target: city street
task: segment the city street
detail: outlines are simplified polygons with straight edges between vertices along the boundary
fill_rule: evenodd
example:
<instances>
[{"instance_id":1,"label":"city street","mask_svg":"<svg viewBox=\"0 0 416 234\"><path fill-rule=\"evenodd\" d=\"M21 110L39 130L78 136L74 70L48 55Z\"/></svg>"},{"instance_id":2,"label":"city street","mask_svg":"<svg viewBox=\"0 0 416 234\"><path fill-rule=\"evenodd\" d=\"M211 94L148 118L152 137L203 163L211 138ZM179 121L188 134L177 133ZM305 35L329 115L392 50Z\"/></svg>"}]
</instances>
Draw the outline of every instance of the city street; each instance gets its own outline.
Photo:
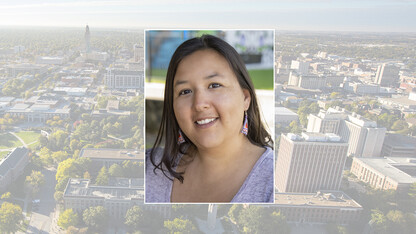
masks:
<instances>
[{"instance_id":1,"label":"city street","mask_svg":"<svg viewBox=\"0 0 416 234\"><path fill-rule=\"evenodd\" d=\"M56 206L55 201L53 195L54 195L56 182L55 177L56 171L53 171L44 169L42 172L45 177L45 184L40 188L40 192L34 196L33 200L39 199L41 201L36 205L32 205L32 214L28 228L26 233L55 233L50 231L52 219L54 215L54 211Z\"/></svg>"}]
</instances>

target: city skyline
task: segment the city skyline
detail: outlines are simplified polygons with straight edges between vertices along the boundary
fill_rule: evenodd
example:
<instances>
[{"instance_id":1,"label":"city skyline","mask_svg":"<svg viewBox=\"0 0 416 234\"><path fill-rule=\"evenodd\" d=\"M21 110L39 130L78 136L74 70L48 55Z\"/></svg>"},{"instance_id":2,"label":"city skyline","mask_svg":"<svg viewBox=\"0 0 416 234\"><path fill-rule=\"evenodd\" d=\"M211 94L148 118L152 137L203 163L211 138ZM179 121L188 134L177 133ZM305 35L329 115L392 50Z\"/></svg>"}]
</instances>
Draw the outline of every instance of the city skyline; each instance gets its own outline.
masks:
<instances>
[{"instance_id":1,"label":"city skyline","mask_svg":"<svg viewBox=\"0 0 416 234\"><path fill-rule=\"evenodd\" d=\"M280 30L335 31L399 32L416 32L414 24L416 17L413 13L416 9L416 1L412 0L395 1L389 0L376 1L372 0L356 1L334 0L336 1L318 0L308 1L304 0L290 1L284 0L274 1L264 0L256 2L255 9L249 1L218 1L214 4L210 1L200 0L191 4L185 0L172 4L168 1L164 0L153 1L148 3L141 1L80 1L66 0L58 2L46 1L37 2L24 0L0 2L0 26L48 26L71 27L88 24L98 28L108 27L145 28L273 28Z\"/></svg>"}]
</instances>

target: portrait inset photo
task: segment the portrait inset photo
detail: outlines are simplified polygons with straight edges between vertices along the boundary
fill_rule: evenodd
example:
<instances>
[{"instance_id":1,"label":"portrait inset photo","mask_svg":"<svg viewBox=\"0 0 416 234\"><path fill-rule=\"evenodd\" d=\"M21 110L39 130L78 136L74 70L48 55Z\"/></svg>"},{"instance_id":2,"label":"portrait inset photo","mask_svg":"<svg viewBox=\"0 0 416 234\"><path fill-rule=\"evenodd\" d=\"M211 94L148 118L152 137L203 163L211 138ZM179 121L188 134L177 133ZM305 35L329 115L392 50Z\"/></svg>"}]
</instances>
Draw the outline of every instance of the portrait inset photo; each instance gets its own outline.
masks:
<instances>
[{"instance_id":1,"label":"portrait inset photo","mask_svg":"<svg viewBox=\"0 0 416 234\"><path fill-rule=\"evenodd\" d=\"M274 30L268 30L200 30L184 30L180 31L154 30L145 32L146 126L145 203L274 203L274 197L274 127L274 94L273 90L274 58Z\"/></svg>"}]
</instances>

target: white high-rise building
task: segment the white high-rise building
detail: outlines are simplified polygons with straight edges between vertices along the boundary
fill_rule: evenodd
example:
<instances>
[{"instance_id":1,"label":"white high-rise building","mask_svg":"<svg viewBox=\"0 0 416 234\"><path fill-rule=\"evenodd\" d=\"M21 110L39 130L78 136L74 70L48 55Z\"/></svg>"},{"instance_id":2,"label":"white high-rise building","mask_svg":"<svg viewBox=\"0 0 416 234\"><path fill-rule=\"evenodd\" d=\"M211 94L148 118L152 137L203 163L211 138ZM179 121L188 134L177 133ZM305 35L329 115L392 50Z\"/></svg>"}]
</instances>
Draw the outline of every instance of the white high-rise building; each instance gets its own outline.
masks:
<instances>
[{"instance_id":1,"label":"white high-rise building","mask_svg":"<svg viewBox=\"0 0 416 234\"><path fill-rule=\"evenodd\" d=\"M301 74L307 75L309 72L309 67L310 63L308 62L293 60L292 60L290 69L297 70L298 73Z\"/></svg>"},{"instance_id":2,"label":"white high-rise building","mask_svg":"<svg viewBox=\"0 0 416 234\"><path fill-rule=\"evenodd\" d=\"M379 65L377 70L376 75L374 82L382 86L395 86L399 81L399 68L393 65L387 64L381 64L383 65Z\"/></svg>"},{"instance_id":3,"label":"white high-rise building","mask_svg":"<svg viewBox=\"0 0 416 234\"><path fill-rule=\"evenodd\" d=\"M144 85L144 71L120 70L113 69L109 68L111 69L107 69L107 73L105 76L105 85L110 88L117 89L143 89Z\"/></svg>"},{"instance_id":4,"label":"white high-rise building","mask_svg":"<svg viewBox=\"0 0 416 234\"><path fill-rule=\"evenodd\" d=\"M342 122L339 133L343 140L347 141L349 143L348 154L359 157L378 157L380 156L383 143L386 132L386 127L378 128L376 122L367 120L357 115L354 114L347 117L349 118Z\"/></svg>"},{"instance_id":5,"label":"white high-rise building","mask_svg":"<svg viewBox=\"0 0 416 234\"><path fill-rule=\"evenodd\" d=\"M349 144L348 155L351 155L359 157L379 157L381 152L382 147L386 131L385 127L377 127L377 123L363 118L355 113L351 114L346 113L345 110L338 108L330 108L326 111L321 111L318 115L310 114L308 117L308 121L307 132L334 133L340 136L343 140Z\"/></svg>"},{"instance_id":6,"label":"white high-rise building","mask_svg":"<svg viewBox=\"0 0 416 234\"><path fill-rule=\"evenodd\" d=\"M302 136L289 133L281 136L280 144L276 164L276 180L275 178L276 187L279 193L295 192L296 193L313 193L319 190L338 190L340 186L343 170L347 155L348 144L342 141L340 137L334 134L310 133L302 133Z\"/></svg>"}]
</instances>

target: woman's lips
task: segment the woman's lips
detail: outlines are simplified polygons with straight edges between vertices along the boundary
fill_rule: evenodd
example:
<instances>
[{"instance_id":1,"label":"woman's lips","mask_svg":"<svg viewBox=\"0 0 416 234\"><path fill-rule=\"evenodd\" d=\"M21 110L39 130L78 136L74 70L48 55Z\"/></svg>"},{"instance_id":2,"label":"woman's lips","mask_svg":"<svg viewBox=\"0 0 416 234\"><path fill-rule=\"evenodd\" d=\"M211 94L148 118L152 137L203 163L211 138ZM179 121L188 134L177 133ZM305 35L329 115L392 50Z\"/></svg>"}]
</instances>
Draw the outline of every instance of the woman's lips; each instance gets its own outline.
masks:
<instances>
[{"instance_id":1,"label":"woman's lips","mask_svg":"<svg viewBox=\"0 0 416 234\"><path fill-rule=\"evenodd\" d=\"M217 122L218 118L204 118L206 119L202 119L195 121L196 126L200 128L207 128L211 126Z\"/></svg>"}]
</instances>

